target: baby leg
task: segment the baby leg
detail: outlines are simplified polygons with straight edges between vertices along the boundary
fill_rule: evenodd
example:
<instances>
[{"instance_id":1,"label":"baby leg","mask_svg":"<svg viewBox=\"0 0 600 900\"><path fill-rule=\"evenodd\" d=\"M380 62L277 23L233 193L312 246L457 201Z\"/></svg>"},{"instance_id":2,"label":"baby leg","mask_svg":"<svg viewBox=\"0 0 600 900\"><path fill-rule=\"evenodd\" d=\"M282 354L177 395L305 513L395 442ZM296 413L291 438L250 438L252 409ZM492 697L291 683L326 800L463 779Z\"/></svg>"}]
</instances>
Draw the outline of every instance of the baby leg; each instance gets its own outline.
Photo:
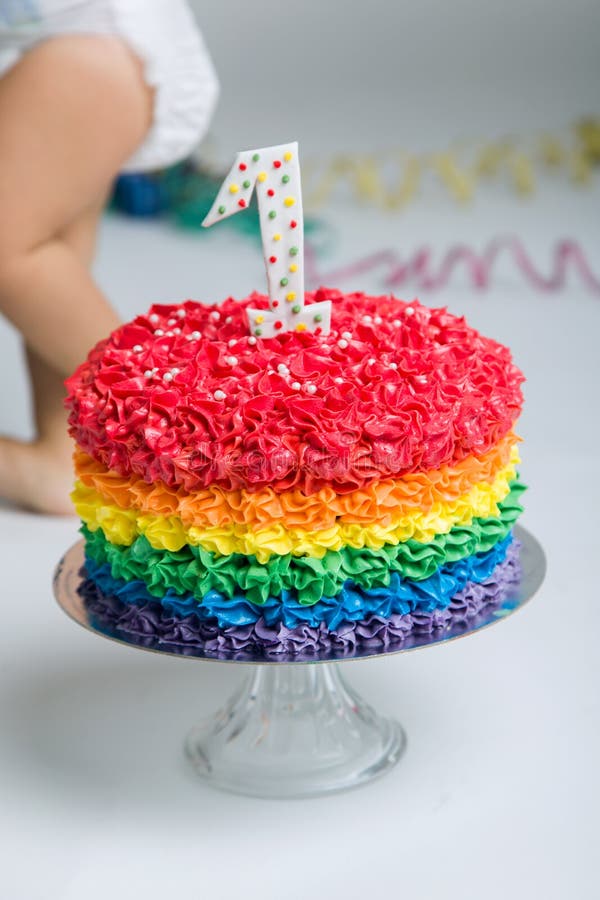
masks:
<instances>
[{"instance_id":1,"label":"baby leg","mask_svg":"<svg viewBox=\"0 0 600 900\"><path fill-rule=\"evenodd\" d=\"M118 40L104 37L68 37L51 39L31 51L0 82L0 309L24 335L32 379L38 436L32 444L0 439L0 495L32 508L58 512L67 511L66 488L70 463L62 408L63 380L85 357L90 347L118 325L115 313L93 281L88 269L99 208L114 175L144 137L150 123L152 98L142 78L139 63Z\"/></svg>"},{"instance_id":2,"label":"baby leg","mask_svg":"<svg viewBox=\"0 0 600 900\"><path fill-rule=\"evenodd\" d=\"M71 457L72 443L67 432L64 398L65 392L62 375L46 363L32 348L25 345L25 355L30 379L36 438L29 442L0 437L0 496L31 509L58 514L72 512L69 495L73 480ZM60 237L73 251L85 266L91 265L94 253L98 220L107 199L103 197L61 233ZM113 314L113 321L108 330L119 325L117 316ZM98 339L105 337L105 333L98 333Z\"/></svg>"},{"instance_id":3,"label":"baby leg","mask_svg":"<svg viewBox=\"0 0 600 900\"><path fill-rule=\"evenodd\" d=\"M37 435L34 440L27 442L4 437L0 439L0 496L20 506L36 511L57 514L67 514L73 511L69 499L69 494L73 481L71 458L72 454L72 444L67 433L66 416L63 405L64 393L63 378L30 348L25 349L32 390L32 401Z\"/></svg>"}]
</instances>

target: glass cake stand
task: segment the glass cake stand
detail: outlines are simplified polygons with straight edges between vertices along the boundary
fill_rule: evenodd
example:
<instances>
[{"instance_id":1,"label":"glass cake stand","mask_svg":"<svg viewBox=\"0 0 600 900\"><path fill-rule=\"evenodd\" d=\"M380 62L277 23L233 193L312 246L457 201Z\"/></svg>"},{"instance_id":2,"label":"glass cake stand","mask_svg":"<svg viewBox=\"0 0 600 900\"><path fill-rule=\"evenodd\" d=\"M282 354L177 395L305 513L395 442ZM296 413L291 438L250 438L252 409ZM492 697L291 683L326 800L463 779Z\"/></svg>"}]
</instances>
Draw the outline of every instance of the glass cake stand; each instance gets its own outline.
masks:
<instances>
[{"instance_id":1,"label":"glass cake stand","mask_svg":"<svg viewBox=\"0 0 600 900\"><path fill-rule=\"evenodd\" d=\"M76 622L100 636L144 650L198 660L251 664L252 669L222 709L192 729L185 742L185 753L199 776L215 787L241 794L270 798L290 798L314 796L356 787L392 769L406 748L406 737L399 723L376 713L341 676L337 662L384 656L448 642L477 632L499 621L523 606L538 590L544 578L546 566L543 549L531 534L518 525L514 534L521 542L521 580L503 601L464 624L437 630L434 634L413 636L386 649L358 649L339 655L261 657L225 650L210 656L190 647L165 643L156 638L130 635L105 628L90 616L77 590L81 582L80 570L84 560L82 540L70 548L59 563L54 575L54 592L61 609Z\"/></svg>"}]
</instances>

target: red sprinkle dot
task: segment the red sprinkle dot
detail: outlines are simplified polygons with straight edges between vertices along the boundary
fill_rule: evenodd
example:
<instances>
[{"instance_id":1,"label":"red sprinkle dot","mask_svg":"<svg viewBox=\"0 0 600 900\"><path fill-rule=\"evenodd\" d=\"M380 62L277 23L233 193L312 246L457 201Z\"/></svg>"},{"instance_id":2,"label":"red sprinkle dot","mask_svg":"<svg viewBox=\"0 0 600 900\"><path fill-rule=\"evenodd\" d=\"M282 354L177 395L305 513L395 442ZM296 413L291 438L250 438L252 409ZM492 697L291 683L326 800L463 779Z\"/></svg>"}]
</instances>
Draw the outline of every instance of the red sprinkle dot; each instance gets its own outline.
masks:
<instances>
[{"instance_id":1,"label":"red sprinkle dot","mask_svg":"<svg viewBox=\"0 0 600 900\"><path fill-rule=\"evenodd\" d=\"M240 206L242 208L246 207L246 202L243 198L238 201L238 206Z\"/></svg>"},{"instance_id":2,"label":"red sprinkle dot","mask_svg":"<svg viewBox=\"0 0 600 900\"><path fill-rule=\"evenodd\" d=\"M291 228L295 228L297 227L297 223L295 220L291 220L290 222L290 226Z\"/></svg>"},{"instance_id":3,"label":"red sprinkle dot","mask_svg":"<svg viewBox=\"0 0 600 900\"><path fill-rule=\"evenodd\" d=\"M274 192L275 193L273 189L268 189L267 193L270 197L274 196Z\"/></svg>"},{"instance_id":4,"label":"red sprinkle dot","mask_svg":"<svg viewBox=\"0 0 600 900\"><path fill-rule=\"evenodd\" d=\"M272 301L272 306L273 308L277 308L279 305L279 301L275 300Z\"/></svg>"},{"instance_id":5,"label":"red sprinkle dot","mask_svg":"<svg viewBox=\"0 0 600 900\"><path fill-rule=\"evenodd\" d=\"M283 324L281 321L278 320L274 322L274 329L278 330L282 328Z\"/></svg>"},{"instance_id":6,"label":"red sprinkle dot","mask_svg":"<svg viewBox=\"0 0 600 900\"><path fill-rule=\"evenodd\" d=\"M314 331L314 334L317 335L321 334L322 333L322 329L321 327L317 327Z\"/></svg>"},{"instance_id":7,"label":"red sprinkle dot","mask_svg":"<svg viewBox=\"0 0 600 900\"><path fill-rule=\"evenodd\" d=\"M281 167L281 161L277 160L275 160L273 164L275 168L277 168Z\"/></svg>"},{"instance_id":8,"label":"red sprinkle dot","mask_svg":"<svg viewBox=\"0 0 600 900\"><path fill-rule=\"evenodd\" d=\"M244 164L243 162L239 164L239 170L244 171L245 171L247 167L245 163Z\"/></svg>"},{"instance_id":9,"label":"red sprinkle dot","mask_svg":"<svg viewBox=\"0 0 600 900\"><path fill-rule=\"evenodd\" d=\"M269 257L269 262L273 264L274 263L277 261L277 257L276 256L273 256Z\"/></svg>"}]
</instances>

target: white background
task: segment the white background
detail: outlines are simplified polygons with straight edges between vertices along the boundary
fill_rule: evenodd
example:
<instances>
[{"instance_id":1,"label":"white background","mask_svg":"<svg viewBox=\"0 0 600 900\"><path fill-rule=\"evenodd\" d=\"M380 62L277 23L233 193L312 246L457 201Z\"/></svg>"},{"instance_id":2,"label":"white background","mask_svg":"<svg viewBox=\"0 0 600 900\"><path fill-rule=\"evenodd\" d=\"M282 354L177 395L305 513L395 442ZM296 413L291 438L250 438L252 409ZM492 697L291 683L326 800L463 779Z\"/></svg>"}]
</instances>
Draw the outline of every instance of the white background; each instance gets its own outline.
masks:
<instances>
[{"instance_id":1,"label":"white background","mask_svg":"<svg viewBox=\"0 0 600 900\"><path fill-rule=\"evenodd\" d=\"M182 760L181 741L189 726L224 700L244 670L237 667L157 657L111 644L75 628L54 605L49 588L53 566L76 537L77 522L0 509L4 589L0 658L0 897L4 900L96 900L174 896L205 898L405 897L474 900L597 898L599 891L596 858L599 747L596 559L599 492L597 487L600 296L589 293L575 275L557 295L536 293L506 262L497 269L493 289L477 294L458 273L444 294L420 294L423 302L447 305L487 333L509 344L527 376L525 412L521 421L525 480L530 484L523 521L545 546L550 566L545 587L527 610L480 635L436 650L344 665L344 673L376 708L400 718L409 735L407 755L390 775L359 791L327 799L280 803L243 799L211 791L195 781ZM591 3L395 4L374 0L356 12L347 4L307 2L294 6L257 1L241 5L215 4L201 14L224 90L213 130L217 151L225 161L240 147L298 138L309 153L387 148L435 149L460 136L489 139L510 131L561 130L579 115L597 109L597 29ZM578 191L559 175L542 179L535 197L523 202L503 182L480 190L473 205L461 209L439 188L401 214L385 214L342 201L320 214L335 228L327 269L386 246L407 253L426 243L441 255L456 240L480 247L497 234L519 234L541 270L548 270L551 247L562 236L578 238L598 274L598 184ZM108 219L102 229L97 275L124 317L152 303L189 297L211 301L263 285L262 261L252 242L225 229L198 236L161 225ZM25 384L16 336L4 325L0 331L0 427L24 435L29 427ZM374 271L338 287L384 292L382 273Z\"/></svg>"},{"instance_id":2,"label":"white background","mask_svg":"<svg viewBox=\"0 0 600 900\"><path fill-rule=\"evenodd\" d=\"M227 148L281 143L283 133L301 141L305 150L342 149L357 146L371 149L394 142L413 148L476 134L492 137L523 127L531 129L553 126L585 111L597 111L600 8L594 0L507 0L501 4L475 0L371 0L354 4L344 0L305 0L295 3L278 0L227 0L217 3L192 0L223 84L223 99L215 119L215 131Z\"/></svg>"}]
</instances>

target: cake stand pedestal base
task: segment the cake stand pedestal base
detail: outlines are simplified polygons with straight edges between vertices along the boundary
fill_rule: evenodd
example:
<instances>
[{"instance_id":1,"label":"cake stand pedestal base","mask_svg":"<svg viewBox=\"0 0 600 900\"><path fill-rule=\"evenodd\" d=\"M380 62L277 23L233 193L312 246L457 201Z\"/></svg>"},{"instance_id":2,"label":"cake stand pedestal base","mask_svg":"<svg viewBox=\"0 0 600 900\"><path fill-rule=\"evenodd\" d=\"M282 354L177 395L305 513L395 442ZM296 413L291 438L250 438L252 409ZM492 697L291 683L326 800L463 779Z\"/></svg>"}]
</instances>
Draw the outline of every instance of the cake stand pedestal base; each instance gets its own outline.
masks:
<instances>
[{"instance_id":1,"label":"cake stand pedestal base","mask_svg":"<svg viewBox=\"0 0 600 900\"><path fill-rule=\"evenodd\" d=\"M215 787L241 794L271 798L289 798L321 795L358 786L386 772L398 761L406 745L405 733L397 722L378 715L343 679L335 662L318 665L258 665L220 711L193 729L186 740L186 753L199 776Z\"/></svg>"},{"instance_id":2,"label":"cake stand pedestal base","mask_svg":"<svg viewBox=\"0 0 600 900\"><path fill-rule=\"evenodd\" d=\"M518 525L513 532L521 544L520 560L521 578L497 603L487 606L478 614L428 633L417 633L385 648L355 647L338 656L311 654L310 660L300 655L266 657L260 650L207 649L203 646L167 643L160 635L120 630L92 613L80 593L84 556L82 540L69 549L57 566L54 581L55 594L62 609L77 623L99 636L146 651L200 661L231 664L252 664L252 672L222 710L194 729L187 738L186 752L197 772L207 784L237 793L266 798L310 797L356 787L390 770L403 754L406 741L401 727L393 720L380 717L339 675L340 663L353 659L390 655L442 644L473 634L500 621L522 607L538 590L545 576L545 555L535 537Z\"/></svg>"}]
</instances>

